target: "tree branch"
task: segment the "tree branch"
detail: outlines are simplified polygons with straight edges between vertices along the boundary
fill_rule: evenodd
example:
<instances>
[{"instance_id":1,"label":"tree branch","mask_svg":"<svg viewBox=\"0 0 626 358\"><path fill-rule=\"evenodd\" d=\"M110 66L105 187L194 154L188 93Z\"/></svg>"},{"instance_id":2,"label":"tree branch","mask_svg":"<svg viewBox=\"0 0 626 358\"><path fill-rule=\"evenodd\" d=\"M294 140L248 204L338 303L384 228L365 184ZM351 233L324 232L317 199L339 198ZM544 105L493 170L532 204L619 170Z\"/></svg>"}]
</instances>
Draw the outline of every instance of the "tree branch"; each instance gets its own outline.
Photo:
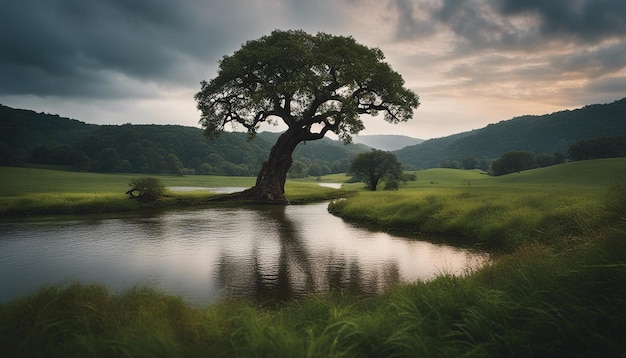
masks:
<instances>
[{"instance_id":1,"label":"tree branch","mask_svg":"<svg viewBox=\"0 0 626 358\"><path fill-rule=\"evenodd\" d=\"M336 95L328 95L326 96L316 97L311 104L309 108L305 113L302 120L302 125L307 126L324 121L325 119L334 115L338 115L342 112L336 110L330 111L325 112L320 114L315 114L322 105L326 103L331 101L343 103L345 99L340 96Z\"/></svg>"}]
</instances>

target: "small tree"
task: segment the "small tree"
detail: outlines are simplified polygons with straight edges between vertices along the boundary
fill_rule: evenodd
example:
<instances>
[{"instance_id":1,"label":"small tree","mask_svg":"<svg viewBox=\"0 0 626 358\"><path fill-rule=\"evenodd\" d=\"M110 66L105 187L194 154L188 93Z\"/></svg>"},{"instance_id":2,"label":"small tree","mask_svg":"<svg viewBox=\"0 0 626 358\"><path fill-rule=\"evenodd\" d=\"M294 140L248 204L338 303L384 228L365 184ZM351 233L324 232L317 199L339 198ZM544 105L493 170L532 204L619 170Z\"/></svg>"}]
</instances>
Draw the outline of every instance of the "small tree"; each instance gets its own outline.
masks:
<instances>
[{"instance_id":1,"label":"small tree","mask_svg":"<svg viewBox=\"0 0 626 358\"><path fill-rule=\"evenodd\" d=\"M356 157L352 161L349 173L366 183L372 191L376 191L377 186L380 181L391 182L401 180L403 173L402 165L398 161L396 155L392 153L374 149L370 152L361 153ZM392 184L389 189L394 186Z\"/></svg>"},{"instance_id":2,"label":"small tree","mask_svg":"<svg viewBox=\"0 0 626 358\"><path fill-rule=\"evenodd\" d=\"M145 203L149 203L154 202L160 199L163 195L165 191L165 187L159 179L152 177L144 177L140 178L132 178L128 185L132 188L125 193L130 196L131 199L136 199Z\"/></svg>"},{"instance_id":3,"label":"small tree","mask_svg":"<svg viewBox=\"0 0 626 358\"><path fill-rule=\"evenodd\" d=\"M399 181L394 179L390 179L385 181L384 190L398 190L399 188Z\"/></svg>"}]
</instances>

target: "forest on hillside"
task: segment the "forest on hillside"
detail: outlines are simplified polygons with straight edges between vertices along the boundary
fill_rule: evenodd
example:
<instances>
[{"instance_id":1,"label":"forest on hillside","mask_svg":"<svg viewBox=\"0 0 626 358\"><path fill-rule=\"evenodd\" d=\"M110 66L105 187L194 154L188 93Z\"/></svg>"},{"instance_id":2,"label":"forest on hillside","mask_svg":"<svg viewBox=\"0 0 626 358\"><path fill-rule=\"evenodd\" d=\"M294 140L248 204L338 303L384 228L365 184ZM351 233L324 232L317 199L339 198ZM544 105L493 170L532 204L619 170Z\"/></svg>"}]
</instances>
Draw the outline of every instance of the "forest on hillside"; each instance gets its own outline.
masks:
<instances>
[{"instance_id":1,"label":"forest on hillside","mask_svg":"<svg viewBox=\"0 0 626 358\"><path fill-rule=\"evenodd\" d=\"M246 133L225 132L212 142L205 138L200 128L171 125L94 125L56 115L0 106L0 165L18 166L27 164L62 165L75 170L106 172L193 174L255 176L280 134L263 131L250 141ZM626 134L626 98L609 104L600 104L539 116L523 116L492 124L480 129L426 141L393 152L407 171L437 167L473 169L477 168L499 174L556 164L568 160L617 156L626 151L624 138ZM301 143L293 154L294 162L288 176L293 178L347 172L353 157L372 148L361 144L345 145L341 142L325 138L321 140Z\"/></svg>"},{"instance_id":2,"label":"forest on hillside","mask_svg":"<svg viewBox=\"0 0 626 358\"><path fill-rule=\"evenodd\" d=\"M581 140L613 136L626 136L626 98L607 104L596 104L573 110L567 110L539 116L522 116L492 124L480 129L425 141L418 145L406 147L394 152L407 169L423 169L435 167L452 167L464 161L479 162L483 169L492 161L511 151L531 151L538 155L562 156L568 154L569 146Z\"/></svg>"},{"instance_id":3,"label":"forest on hillside","mask_svg":"<svg viewBox=\"0 0 626 358\"><path fill-rule=\"evenodd\" d=\"M251 176L256 175L279 134L267 132L260 133L252 140L248 140L247 133L233 132L224 132L217 139L210 141L203 136L202 130L198 128L170 125L93 125L55 115L0 106L0 165L15 165L34 164L63 165L74 169L101 172L201 174ZM345 145L341 142L324 139L319 141L303 143L293 152L294 163L290 173L292 177L316 176L347 171L352 158L361 152L369 150L366 146L357 144Z\"/></svg>"}]
</instances>

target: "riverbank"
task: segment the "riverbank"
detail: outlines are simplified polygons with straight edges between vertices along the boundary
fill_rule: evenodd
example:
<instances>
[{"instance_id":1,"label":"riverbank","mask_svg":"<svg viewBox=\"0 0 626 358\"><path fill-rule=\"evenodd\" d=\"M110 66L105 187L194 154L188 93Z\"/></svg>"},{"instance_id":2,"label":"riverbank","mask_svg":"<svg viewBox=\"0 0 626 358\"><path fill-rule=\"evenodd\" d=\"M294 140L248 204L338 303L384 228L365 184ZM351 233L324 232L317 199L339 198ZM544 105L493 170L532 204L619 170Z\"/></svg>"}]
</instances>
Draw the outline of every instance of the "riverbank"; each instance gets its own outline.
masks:
<instances>
[{"instance_id":1,"label":"riverbank","mask_svg":"<svg viewBox=\"0 0 626 358\"><path fill-rule=\"evenodd\" d=\"M360 298L337 293L271 306L259 306L249 302L224 302L206 307L189 306L183 299L165 295L152 289L139 287L117 294L97 285L53 286L0 307L0 356L126 355L131 356L518 356L623 356L626 352L623 336L626 331L626 206L626 159L574 163L495 178L472 172L441 169L419 172L417 181L408 183L397 192L361 192L352 198L336 201L332 210L357 222L389 230L434 231L457 234L476 244L489 243L503 252L494 263L461 277L443 275L432 281L400 286L376 297ZM349 184L347 190L359 190L363 184Z\"/></svg>"},{"instance_id":2,"label":"riverbank","mask_svg":"<svg viewBox=\"0 0 626 358\"><path fill-rule=\"evenodd\" d=\"M346 200L334 200L329 206L330 212L346 220L378 230L416 234L436 235L444 237L457 237L459 242L511 252L523 245L536 243L545 244L558 249L565 249L570 246L569 238L600 229L606 225L605 201L626 195L618 184L623 183L626 176L626 158L575 162L498 177L490 177L477 172L448 169L433 169L428 171L429 176L410 183L396 192L363 192Z\"/></svg>"},{"instance_id":3,"label":"riverbank","mask_svg":"<svg viewBox=\"0 0 626 358\"><path fill-rule=\"evenodd\" d=\"M219 205L208 200L220 193L203 190L182 192L178 191L167 191L162 199L156 202L147 204L129 198L125 193L132 178L143 175L123 174L105 174L44 169L5 167L0 167L0 217L19 217L57 215L103 214L136 212L144 210L161 210ZM313 180L288 181L285 187L286 194L292 204L299 204L329 200L350 195L346 190L323 187ZM250 187L254 185L255 177L186 176L172 176L158 175L157 178L167 187Z\"/></svg>"}]
</instances>

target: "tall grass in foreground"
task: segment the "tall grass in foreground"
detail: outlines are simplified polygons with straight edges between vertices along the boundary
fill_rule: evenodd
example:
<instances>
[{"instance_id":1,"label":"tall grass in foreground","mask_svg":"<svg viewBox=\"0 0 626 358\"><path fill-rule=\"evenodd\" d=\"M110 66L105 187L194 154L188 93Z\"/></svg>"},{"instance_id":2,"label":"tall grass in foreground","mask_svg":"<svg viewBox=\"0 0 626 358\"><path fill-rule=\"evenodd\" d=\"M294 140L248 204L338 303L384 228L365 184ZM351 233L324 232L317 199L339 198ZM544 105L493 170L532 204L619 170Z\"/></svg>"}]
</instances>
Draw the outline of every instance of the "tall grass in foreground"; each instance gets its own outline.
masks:
<instances>
[{"instance_id":1,"label":"tall grass in foreground","mask_svg":"<svg viewBox=\"0 0 626 358\"><path fill-rule=\"evenodd\" d=\"M204 308L188 305L180 298L164 295L152 289L139 287L117 294L96 285L49 286L36 293L0 307L0 356L14 357L27 356L63 357L72 356L175 356L230 357L251 356L284 357L377 357L440 356L447 357L594 356L603 357L620 356L626 352L623 335L626 330L626 289L623 284L626 279L626 246L623 241L624 227L566 252L555 254L553 249L542 245L532 245L501 258L495 263L465 277L441 276L430 282L421 282L396 288L376 297L358 300L348 296L330 295L308 298L273 308L265 308L241 301L224 302Z\"/></svg>"}]
</instances>

